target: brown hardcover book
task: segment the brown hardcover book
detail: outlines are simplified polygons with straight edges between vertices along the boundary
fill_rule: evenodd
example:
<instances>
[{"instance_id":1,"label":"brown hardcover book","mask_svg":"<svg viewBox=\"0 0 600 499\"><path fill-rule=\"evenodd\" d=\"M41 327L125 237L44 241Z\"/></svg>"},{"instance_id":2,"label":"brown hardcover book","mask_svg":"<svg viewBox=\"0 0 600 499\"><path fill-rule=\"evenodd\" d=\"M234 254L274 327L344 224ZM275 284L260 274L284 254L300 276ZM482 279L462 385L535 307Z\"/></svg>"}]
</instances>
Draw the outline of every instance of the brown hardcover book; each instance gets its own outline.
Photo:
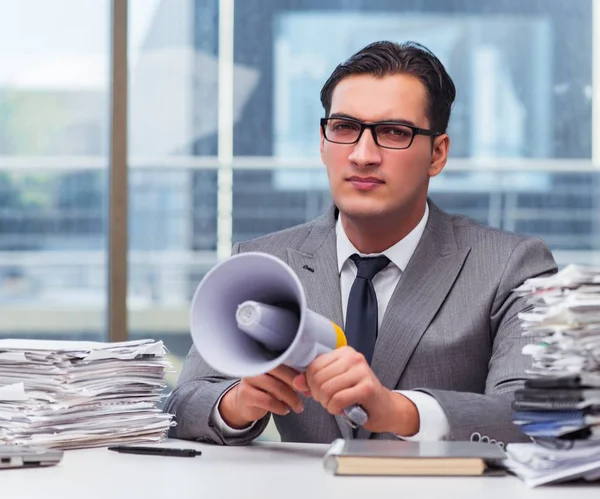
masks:
<instances>
[{"instance_id":1,"label":"brown hardcover book","mask_svg":"<svg viewBox=\"0 0 600 499\"><path fill-rule=\"evenodd\" d=\"M469 476L496 475L506 473L502 464L507 455L497 444L475 442L439 441L415 442L387 440L346 440L338 439L332 443L324 458L324 467L335 475L392 475Z\"/></svg>"}]
</instances>

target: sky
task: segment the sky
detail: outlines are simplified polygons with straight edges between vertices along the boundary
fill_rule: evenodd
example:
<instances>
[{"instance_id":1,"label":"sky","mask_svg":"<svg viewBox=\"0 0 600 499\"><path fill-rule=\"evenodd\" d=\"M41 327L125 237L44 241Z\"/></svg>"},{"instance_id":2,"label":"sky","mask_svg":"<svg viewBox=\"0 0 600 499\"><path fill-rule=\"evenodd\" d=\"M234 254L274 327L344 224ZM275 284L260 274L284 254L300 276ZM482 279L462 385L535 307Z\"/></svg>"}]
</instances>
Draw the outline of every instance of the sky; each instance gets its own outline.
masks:
<instances>
[{"instance_id":1,"label":"sky","mask_svg":"<svg viewBox=\"0 0 600 499\"><path fill-rule=\"evenodd\" d=\"M9 86L24 89L107 89L109 79L110 21L111 1L105 0L0 0L0 87ZM129 15L129 44L130 64L134 64L137 53L157 7L161 0L131 0Z\"/></svg>"}]
</instances>

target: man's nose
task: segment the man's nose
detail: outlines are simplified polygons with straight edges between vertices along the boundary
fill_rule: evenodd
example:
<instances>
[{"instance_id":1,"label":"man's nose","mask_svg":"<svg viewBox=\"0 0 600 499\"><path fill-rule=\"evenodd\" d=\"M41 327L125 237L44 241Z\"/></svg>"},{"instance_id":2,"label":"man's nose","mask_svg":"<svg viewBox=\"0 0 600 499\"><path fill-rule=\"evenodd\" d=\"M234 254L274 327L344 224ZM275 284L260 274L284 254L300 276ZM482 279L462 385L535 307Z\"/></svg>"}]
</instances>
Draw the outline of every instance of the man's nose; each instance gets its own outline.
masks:
<instances>
[{"instance_id":1,"label":"man's nose","mask_svg":"<svg viewBox=\"0 0 600 499\"><path fill-rule=\"evenodd\" d=\"M381 152L379 147L375 142L373 134L371 130L365 129L359 141L355 144L353 149L349 156L349 160L356 164L358 166L377 166L381 161Z\"/></svg>"}]
</instances>

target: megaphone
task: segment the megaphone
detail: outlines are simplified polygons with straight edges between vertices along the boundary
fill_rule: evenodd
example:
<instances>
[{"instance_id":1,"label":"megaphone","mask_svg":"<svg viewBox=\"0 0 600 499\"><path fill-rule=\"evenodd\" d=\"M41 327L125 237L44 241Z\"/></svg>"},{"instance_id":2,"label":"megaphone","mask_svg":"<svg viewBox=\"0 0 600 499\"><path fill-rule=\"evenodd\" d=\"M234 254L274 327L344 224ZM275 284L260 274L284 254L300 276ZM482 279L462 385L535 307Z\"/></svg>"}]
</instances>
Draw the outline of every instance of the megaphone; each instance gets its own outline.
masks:
<instances>
[{"instance_id":1,"label":"megaphone","mask_svg":"<svg viewBox=\"0 0 600 499\"><path fill-rule=\"evenodd\" d=\"M319 355L346 345L346 338L341 328L323 316L307 308L304 290L297 276L289 266L279 259L266 253L247 252L234 255L215 266L204 277L196 289L191 303L190 328L193 342L199 354L211 367L225 375L236 377L249 377L267 373L282 364L301 372ZM344 415L352 427L365 425L368 417L364 409L357 405L344 409Z\"/></svg>"}]
</instances>

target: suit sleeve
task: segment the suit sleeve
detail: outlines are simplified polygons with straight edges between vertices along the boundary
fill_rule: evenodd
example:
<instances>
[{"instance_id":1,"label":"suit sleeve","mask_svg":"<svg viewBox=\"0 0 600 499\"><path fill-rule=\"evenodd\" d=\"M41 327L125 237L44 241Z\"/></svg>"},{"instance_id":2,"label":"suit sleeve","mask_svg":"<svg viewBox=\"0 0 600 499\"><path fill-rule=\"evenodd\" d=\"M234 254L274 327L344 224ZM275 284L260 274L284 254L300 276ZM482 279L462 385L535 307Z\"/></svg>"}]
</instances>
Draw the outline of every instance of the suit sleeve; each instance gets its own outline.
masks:
<instances>
[{"instance_id":1,"label":"suit sleeve","mask_svg":"<svg viewBox=\"0 0 600 499\"><path fill-rule=\"evenodd\" d=\"M246 445L259 436L267 426L270 415L265 416L243 435L225 436L211 417L211 413L223 393L240 379L225 376L211 368L200 356L193 344L187 356L176 386L166 401L164 411L175 415L176 425L169 431L169 436L174 438L189 439L223 445ZM240 253L240 244L233 245L232 254Z\"/></svg>"},{"instance_id":2,"label":"suit sleeve","mask_svg":"<svg viewBox=\"0 0 600 499\"><path fill-rule=\"evenodd\" d=\"M527 305L524 298L514 294L513 290L529 278L550 275L557 271L557 266L549 249L540 239L528 238L518 243L513 250L500 279L492 306L490 317L490 332L493 339L492 350L484 394L417 388L417 390L430 394L436 399L446 414L449 424L449 440L471 440L476 435L504 443L530 440L512 421L512 412L511 405L516 389L522 387L526 376L525 370L531 366L531 358L522 354L522 348L532 340L523 336L518 313L526 309Z\"/></svg>"}]
</instances>

